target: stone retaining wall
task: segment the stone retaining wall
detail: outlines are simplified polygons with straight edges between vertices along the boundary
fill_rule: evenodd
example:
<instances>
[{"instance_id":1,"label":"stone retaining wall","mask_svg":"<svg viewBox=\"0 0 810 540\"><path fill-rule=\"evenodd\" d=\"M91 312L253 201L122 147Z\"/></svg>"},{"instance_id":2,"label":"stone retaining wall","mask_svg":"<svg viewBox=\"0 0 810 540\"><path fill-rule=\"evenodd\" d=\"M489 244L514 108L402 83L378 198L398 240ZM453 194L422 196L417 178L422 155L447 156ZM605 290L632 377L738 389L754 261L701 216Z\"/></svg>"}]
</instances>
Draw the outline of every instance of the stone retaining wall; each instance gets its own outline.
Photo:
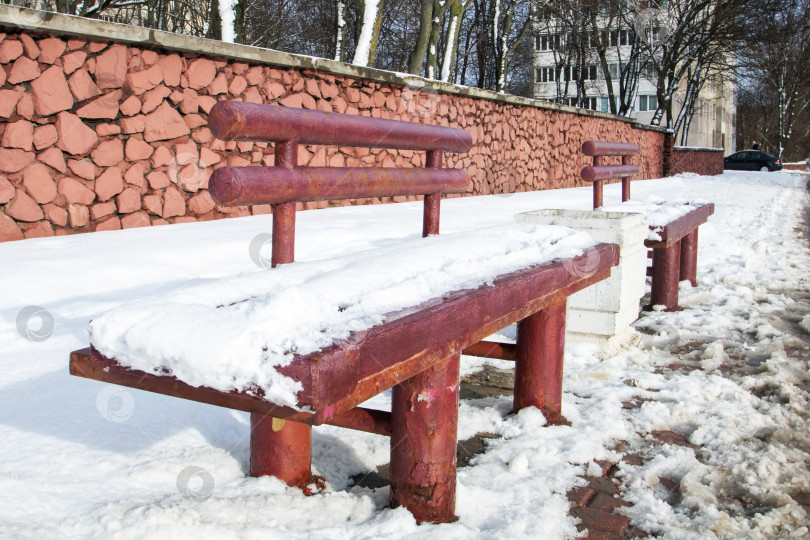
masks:
<instances>
[{"instance_id":1,"label":"stone retaining wall","mask_svg":"<svg viewBox=\"0 0 810 540\"><path fill-rule=\"evenodd\" d=\"M689 172L704 175L713 175L722 174L724 169L724 149L680 147L673 147L670 175Z\"/></svg>"},{"instance_id":2,"label":"stone retaining wall","mask_svg":"<svg viewBox=\"0 0 810 540\"><path fill-rule=\"evenodd\" d=\"M460 127L473 133L474 146L468 154L445 156L445 166L465 168L471 179L468 194L493 194L584 185L577 175L589 160L580 154L581 142L591 139L636 142L641 148L639 179L662 177L663 131L643 128L627 119L331 62L67 16L0 7L0 84L0 241L268 213L270 207L223 208L214 203L206 190L209 175L218 165L273 165L272 144L215 141L207 127L207 113L217 100L228 99ZM300 149L299 164L313 166L423 166L424 154L416 152L305 146ZM303 204L302 208L415 200L414 196Z\"/></svg>"}]
</instances>

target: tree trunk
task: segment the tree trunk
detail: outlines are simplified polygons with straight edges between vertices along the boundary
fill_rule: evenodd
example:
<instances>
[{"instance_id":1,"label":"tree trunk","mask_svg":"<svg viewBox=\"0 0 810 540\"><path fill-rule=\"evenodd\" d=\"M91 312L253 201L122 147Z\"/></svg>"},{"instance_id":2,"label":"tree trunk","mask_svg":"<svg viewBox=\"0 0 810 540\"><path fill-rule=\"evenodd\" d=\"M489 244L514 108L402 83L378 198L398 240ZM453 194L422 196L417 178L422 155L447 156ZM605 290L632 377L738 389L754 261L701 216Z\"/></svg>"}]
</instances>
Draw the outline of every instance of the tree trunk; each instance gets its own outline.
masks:
<instances>
[{"instance_id":1,"label":"tree trunk","mask_svg":"<svg viewBox=\"0 0 810 540\"><path fill-rule=\"evenodd\" d=\"M209 15L209 22L205 37L209 39L222 40L222 19L220 13L220 4L219 0L211 0ZM224 3L230 0L222 0Z\"/></svg>"},{"instance_id":2,"label":"tree trunk","mask_svg":"<svg viewBox=\"0 0 810 540\"><path fill-rule=\"evenodd\" d=\"M345 29L346 25L345 14L346 5L344 0L335 0L336 14L336 23L335 50L334 59L337 61L343 61L343 54L345 38Z\"/></svg>"},{"instance_id":3,"label":"tree trunk","mask_svg":"<svg viewBox=\"0 0 810 540\"><path fill-rule=\"evenodd\" d=\"M408 70L410 74L421 75L423 61L425 57L432 28L433 12L433 8L434 0L420 0L421 5L420 26L416 44L414 49L411 54L408 65Z\"/></svg>"}]
</instances>

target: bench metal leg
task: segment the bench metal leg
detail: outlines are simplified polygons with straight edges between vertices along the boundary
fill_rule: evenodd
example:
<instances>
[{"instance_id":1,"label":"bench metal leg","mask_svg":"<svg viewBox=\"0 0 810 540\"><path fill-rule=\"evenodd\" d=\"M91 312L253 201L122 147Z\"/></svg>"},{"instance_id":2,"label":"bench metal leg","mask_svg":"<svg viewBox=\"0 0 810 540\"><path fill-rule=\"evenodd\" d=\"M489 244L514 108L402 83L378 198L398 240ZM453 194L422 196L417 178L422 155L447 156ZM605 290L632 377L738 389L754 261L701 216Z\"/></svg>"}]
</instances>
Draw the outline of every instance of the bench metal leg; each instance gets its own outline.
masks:
<instances>
[{"instance_id":1,"label":"bench metal leg","mask_svg":"<svg viewBox=\"0 0 810 540\"><path fill-rule=\"evenodd\" d=\"M309 484L311 475L311 425L282 420L259 414L251 413L250 465L250 476L272 475L294 487L302 487Z\"/></svg>"},{"instance_id":2,"label":"bench metal leg","mask_svg":"<svg viewBox=\"0 0 810 540\"><path fill-rule=\"evenodd\" d=\"M651 301L651 306L664 305L668 311L678 309L678 286L680 279L681 242L678 242L669 247L653 249L653 266Z\"/></svg>"},{"instance_id":3,"label":"bench metal leg","mask_svg":"<svg viewBox=\"0 0 810 540\"><path fill-rule=\"evenodd\" d=\"M391 421L392 425L390 470L390 498L392 507L405 506L419 522L443 523L455 520L457 430L460 353L454 355L393 388Z\"/></svg>"},{"instance_id":4,"label":"bench metal leg","mask_svg":"<svg viewBox=\"0 0 810 540\"><path fill-rule=\"evenodd\" d=\"M681 239L680 265L680 281L689 280L693 287L697 285L696 275L697 263L698 230L696 227L692 232L688 234Z\"/></svg>"},{"instance_id":5,"label":"bench metal leg","mask_svg":"<svg viewBox=\"0 0 810 540\"><path fill-rule=\"evenodd\" d=\"M566 422L561 414L562 384L566 313L566 298L520 321L517 328L517 351L513 408L515 412L525 407L534 406L541 410L549 424Z\"/></svg>"}]
</instances>

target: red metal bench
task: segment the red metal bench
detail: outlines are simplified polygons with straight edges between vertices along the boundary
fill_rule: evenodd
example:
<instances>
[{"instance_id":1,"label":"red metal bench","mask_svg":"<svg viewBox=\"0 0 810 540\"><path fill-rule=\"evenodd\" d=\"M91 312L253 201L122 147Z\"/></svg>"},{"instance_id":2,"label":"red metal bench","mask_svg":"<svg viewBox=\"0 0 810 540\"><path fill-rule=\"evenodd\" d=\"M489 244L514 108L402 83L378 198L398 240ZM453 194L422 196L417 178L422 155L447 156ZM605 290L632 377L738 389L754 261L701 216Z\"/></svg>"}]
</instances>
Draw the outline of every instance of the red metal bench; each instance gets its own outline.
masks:
<instances>
[{"instance_id":1,"label":"red metal bench","mask_svg":"<svg viewBox=\"0 0 810 540\"><path fill-rule=\"evenodd\" d=\"M607 277L618 260L618 246L598 243L577 257L536 265L495 277L492 283L473 290L460 290L389 316L383 323L310 355L297 355L291 365L278 370L303 385L297 404L308 412L280 406L243 391L225 392L205 387L194 387L170 375L161 375L130 369L90 348L71 353L70 372L75 375L230 408L251 413L250 475L274 475L292 486L307 487L311 482L311 426L324 423L391 436L391 506L405 505L418 521L443 522L454 520L456 433L460 353L467 351L516 359L515 410L532 405L541 408L551 422L560 417L566 296ZM332 199L424 194L423 237L439 233L440 193L465 191L468 182L464 170L441 170L443 151L465 151L472 145L469 133L457 129L237 102L220 102L210 111L209 122L214 135L227 140L275 141L276 167L224 167L213 172L209 190L220 204L273 204L272 266L294 262L295 202ZM425 169L297 167L297 144L330 144L427 150ZM518 321L517 346L482 343L482 339ZM391 413L366 409L357 405L393 387ZM588 273L568 271L595 260L599 263Z\"/></svg>"},{"instance_id":2,"label":"red metal bench","mask_svg":"<svg viewBox=\"0 0 810 540\"><path fill-rule=\"evenodd\" d=\"M668 310L678 310L679 281L689 280L693 287L697 285L696 273L697 261L698 227L707 221L714 211L714 203L698 205L695 209L671 222L654 228L659 239L645 241L645 246L652 250L652 265L647 274L652 276L651 299L650 306L663 305ZM622 179L622 202L630 201L630 178L638 173L638 166L630 163L631 156L638 155L639 148L636 144L595 141L586 141L582 146L582 152L587 156L593 156L593 165L582 169L581 176L584 180L593 182L593 206L594 210L603 206L603 185L606 180ZM610 156L622 158L622 165L604 165L604 158Z\"/></svg>"}]
</instances>

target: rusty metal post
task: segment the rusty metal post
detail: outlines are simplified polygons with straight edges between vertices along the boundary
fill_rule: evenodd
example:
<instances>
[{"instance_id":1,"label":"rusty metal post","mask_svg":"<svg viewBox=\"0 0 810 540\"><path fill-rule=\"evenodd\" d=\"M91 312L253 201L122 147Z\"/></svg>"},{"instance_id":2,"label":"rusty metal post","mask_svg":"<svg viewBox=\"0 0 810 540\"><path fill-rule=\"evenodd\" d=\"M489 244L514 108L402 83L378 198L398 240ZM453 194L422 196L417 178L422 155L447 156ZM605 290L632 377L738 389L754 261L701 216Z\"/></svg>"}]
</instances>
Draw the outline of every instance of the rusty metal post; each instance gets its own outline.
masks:
<instances>
[{"instance_id":1,"label":"rusty metal post","mask_svg":"<svg viewBox=\"0 0 810 540\"><path fill-rule=\"evenodd\" d=\"M423 224L423 237L439 234L441 193L427 194L424 199ZM425 167L427 168L442 169L443 154L442 150L427 151Z\"/></svg>"},{"instance_id":2,"label":"rusty metal post","mask_svg":"<svg viewBox=\"0 0 810 540\"><path fill-rule=\"evenodd\" d=\"M295 226L296 202L289 202L273 205L272 267L282 264L294 262ZM275 166L289 169L297 167L298 151L298 141L286 141L275 144Z\"/></svg>"},{"instance_id":3,"label":"rusty metal post","mask_svg":"<svg viewBox=\"0 0 810 540\"><path fill-rule=\"evenodd\" d=\"M630 178L625 176L622 180L622 202L630 201ZM622 156L622 165L631 165L630 156Z\"/></svg>"},{"instance_id":4,"label":"rusty metal post","mask_svg":"<svg viewBox=\"0 0 810 540\"><path fill-rule=\"evenodd\" d=\"M283 420L255 413L251 413L250 463L250 476L272 475L294 487L304 487L310 482L311 472L311 425Z\"/></svg>"},{"instance_id":5,"label":"rusty metal post","mask_svg":"<svg viewBox=\"0 0 810 540\"><path fill-rule=\"evenodd\" d=\"M696 226L693 231L686 235L681 240L680 263L680 268L679 277L680 281L689 280L693 287L697 285L696 274L697 264L698 229Z\"/></svg>"},{"instance_id":6,"label":"rusty metal post","mask_svg":"<svg viewBox=\"0 0 810 540\"><path fill-rule=\"evenodd\" d=\"M593 209L595 210L603 206L603 188L604 180L594 180L593 183ZM602 156L594 156L593 161L593 166L596 167L601 166L603 162Z\"/></svg>"},{"instance_id":7,"label":"rusty metal post","mask_svg":"<svg viewBox=\"0 0 810 540\"><path fill-rule=\"evenodd\" d=\"M668 310L678 309L678 287L680 275L681 241L679 241L668 247L653 248L653 267L651 298L651 306L662 305Z\"/></svg>"},{"instance_id":8,"label":"rusty metal post","mask_svg":"<svg viewBox=\"0 0 810 540\"><path fill-rule=\"evenodd\" d=\"M251 417L250 468L251 476L273 475L291 486L300 487L306 486L310 482L311 472L311 425L277 419L269 416L253 413ZM296 202L273 205L273 222L272 267L294 262L294 243ZM298 150L297 140L276 143L275 154L275 166L292 168L297 166Z\"/></svg>"},{"instance_id":9,"label":"rusty metal post","mask_svg":"<svg viewBox=\"0 0 810 540\"><path fill-rule=\"evenodd\" d=\"M566 307L566 298L520 321L517 330L517 352L513 407L514 412L526 407L533 406L540 408L549 424L564 422L561 411L563 363L565 335Z\"/></svg>"},{"instance_id":10,"label":"rusty metal post","mask_svg":"<svg viewBox=\"0 0 810 540\"><path fill-rule=\"evenodd\" d=\"M455 520L456 465L459 376L460 352L393 387L391 422L390 498L392 507L405 506L419 522L445 523Z\"/></svg>"}]
</instances>

